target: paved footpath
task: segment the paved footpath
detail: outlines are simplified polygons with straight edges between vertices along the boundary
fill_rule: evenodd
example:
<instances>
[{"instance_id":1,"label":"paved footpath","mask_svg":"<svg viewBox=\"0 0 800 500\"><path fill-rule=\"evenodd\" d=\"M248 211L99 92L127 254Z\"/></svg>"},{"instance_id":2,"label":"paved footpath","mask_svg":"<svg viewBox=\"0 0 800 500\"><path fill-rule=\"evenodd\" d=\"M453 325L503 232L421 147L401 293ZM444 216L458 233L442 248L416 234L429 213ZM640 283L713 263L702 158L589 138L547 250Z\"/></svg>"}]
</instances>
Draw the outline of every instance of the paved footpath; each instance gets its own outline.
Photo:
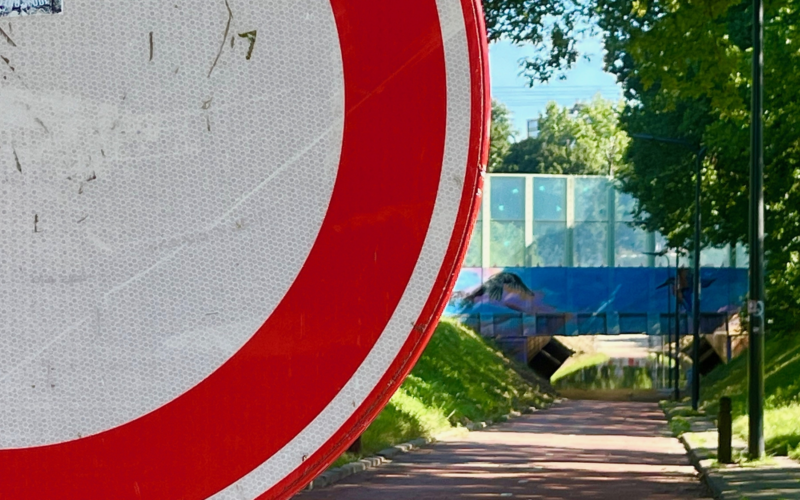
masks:
<instances>
[{"instance_id":1,"label":"paved footpath","mask_svg":"<svg viewBox=\"0 0 800 500\"><path fill-rule=\"evenodd\" d=\"M299 494L295 500L335 499L340 500L412 500L512 498L525 499L599 499L622 500L705 498L705 491L688 459L681 443L670 434L662 411L653 403L586 401L566 401L547 410L518 418L513 421L399 456L390 464L351 476L332 486Z\"/></svg>"}]
</instances>

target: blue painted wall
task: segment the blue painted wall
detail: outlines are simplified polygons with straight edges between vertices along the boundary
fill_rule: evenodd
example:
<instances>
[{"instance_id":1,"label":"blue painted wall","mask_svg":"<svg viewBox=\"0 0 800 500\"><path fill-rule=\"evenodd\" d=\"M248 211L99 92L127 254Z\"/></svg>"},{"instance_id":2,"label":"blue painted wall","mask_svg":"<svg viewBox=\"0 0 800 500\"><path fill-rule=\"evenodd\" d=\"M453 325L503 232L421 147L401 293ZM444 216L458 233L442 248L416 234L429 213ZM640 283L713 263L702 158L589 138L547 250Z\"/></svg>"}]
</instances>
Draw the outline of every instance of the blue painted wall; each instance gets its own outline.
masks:
<instances>
[{"instance_id":1,"label":"blue painted wall","mask_svg":"<svg viewBox=\"0 0 800 500\"><path fill-rule=\"evenodd\" d=\"M463 268L445 314L457 317L487 335L496 336L567 335L632 333L665 334L674 317L676 293L673 285L675 269L638 267L620 268L515 267L511 268ZM706 334L725 327L725 321L739 311L747 290L747 270L733 268L702 268L701 327ZM683 269L687 276L681 281L677 296L681 303L681 314L691 314L691 273Z\"/></svg>"}]
</instances>

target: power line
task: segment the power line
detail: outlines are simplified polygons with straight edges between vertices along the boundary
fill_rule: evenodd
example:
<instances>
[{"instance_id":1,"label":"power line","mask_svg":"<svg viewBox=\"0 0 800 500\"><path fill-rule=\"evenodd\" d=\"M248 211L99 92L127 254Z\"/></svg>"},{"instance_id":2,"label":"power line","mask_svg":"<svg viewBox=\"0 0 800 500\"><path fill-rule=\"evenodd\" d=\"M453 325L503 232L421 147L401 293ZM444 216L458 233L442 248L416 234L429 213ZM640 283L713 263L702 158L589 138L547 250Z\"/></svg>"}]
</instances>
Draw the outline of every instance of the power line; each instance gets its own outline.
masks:
<instances>
[{"instance_id":1,"label":"power line","mask_svg":"<svg viewBox=\"0 0 800 500\"><path fill-rule=\"evenodd\" d=\"M618 84L578 84L576 85L559 85L554 87L552 86L526 87L518 86L500 86L496 85L492 86L492 90L500 90L504 91L508 90L521 91L554 90L559 89L573 89L586 88L605 87L612 88L610 87L619 88Z\"/></svg>"},{"instance_id":2,"label":"power line","mask_svg":"<svg viewBox=\"0 0 800 500\"><path fill-rule=\"evenodd\" d=\"M555 89L544 92L519 92L499 91L495 89L492 89L492 94L497 95L505 95L511 97L535 97L543 95L576 94L575 93L601 92L614 93L622 93L622 89L615 87L584 87L586 88L564 89Z\"/></svg>"},{"instance_id":3,"label":"power line","mask_svg":"<svg viewBox=\"0 0 800 500\"><path fill-rule=\"evenodd\" d=\"M534 100L518 102L516 101L508 101L500 100L505 105L511 107L536 107L546 105L551 102L573 102L577 99L567 97L563 99L555 99L557 98L542 100Z\"/></svg>"},{"instance_id":4,"label":"power line","mask_svg":"<svg viewBox=\"0 0 800 500\"><path fill-rule=\"evenodd\" d=\"M605 96L614 95L620 95L623 93L613 90L599 89L593 92L562 92L543 94L526 95L522 94L504 94L492 93L492 97L505 101L524 102L539 100L546 100L562 98L570 98L589 99L598 93Z\"/></svg>"}]
</instances>

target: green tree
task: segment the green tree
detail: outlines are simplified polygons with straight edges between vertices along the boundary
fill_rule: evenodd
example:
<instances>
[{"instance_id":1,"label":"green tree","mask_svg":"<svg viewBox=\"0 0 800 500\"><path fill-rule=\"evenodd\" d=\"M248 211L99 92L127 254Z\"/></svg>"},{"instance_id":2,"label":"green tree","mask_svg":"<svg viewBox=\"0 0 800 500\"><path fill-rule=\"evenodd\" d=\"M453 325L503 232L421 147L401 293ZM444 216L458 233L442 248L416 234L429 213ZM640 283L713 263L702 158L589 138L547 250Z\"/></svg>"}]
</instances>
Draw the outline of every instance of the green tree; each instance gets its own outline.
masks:
<instances>
[{"instance_id":1,"label":"green tree","mask_svg":"<svg viewBox=\"0 0 800 500\"><path fill-rule=\"evenodd\" d=\"M585 25L588 9L582 0L483 0L483 4L489 41L507 39L516 44L525 44L534 49L533 55L524 59L522 63L523 72L530 80L532 84L538 81L545 82L556 76L560 76L564 70L572 66L578 58L577 42L586 30Z\"/></svg>"},{"instance_id":2,"label":"green tree","mask_svg":"<svg viewBox=\"0 0 800 500\"><path fill-rule=\"evenodd\" d=\"M615 171L623 162L623 155L629 140L627 136L619 127L619 107L610 101L603 99L598 95L587 103L579 103L572 107L562 107L553 102L548 105L545 112L538 119L538 135L513 144L502 168L494 171L526 173L570 174L590 174L613 175Z\"/></svg>"},{"instance_id":3,"label":"green tree","mask_svg":"<svg viewBox=\"0 0 800 500\"><path fill-rule=\"evenodd\" d=\"M496 170L497 172L512 173L545 173L540 165L539 158L541 151L541 142L534 137L529 137L511 145L508 153L502 166Z\"/></svg>"},{"instance_id":4,"label":"green tree","mask_svg":"<svg viewBox=\"0 0 800 500\"><path fill-rule=\"evenodd\" d=\"M708 148L703 168L703 211L705 244L746 242L748 221L749 121L752 8L750 0L489 0L485 2L489 40L507 39L520 44L529 42L543 48L521 66L531 82L545 81L574 63L579 56L575 43L582 31L577 27L596 24L604 35L606 69L616 74L624 88L627 104L621 115L621 127L629 133L643 133L683 139ZM779 318L797 326L800 321L795 309L800 300L800 102L796 98L800 84L800 0L777 0L765 3L765 169L766 241L770 303L783 308ZM637 224L666 234L672 246L690 246L694 159L691 151L667 145L635 140L616 174L624 189L638 199ZM541 154L531 142L508 154L510 158L534 158ZM541 168L529 160L524 168L518 159L516 169Z\"/></svg>"},{"instance_id":5,"label":"green tree","mask_svg":"<svg viewBox=\"0 0 800 500\"><path fill-rule=\"evenodd\" d=\"M705 243L712 244L746 242L748 225L749 121L752 11L749 1L731 0L654 2L622 0L596 0L596 11L600 25L609 34L606 38L606 67L617 74L630 100L622 116L622 127L629 131L684 139L709 148L703 167L703 211ZM800 298L800 106L795 97L800 86L800 0L781 0L767 3L765 34L765 190L768 275L770 303L782 308L781 314L771 315L796 326L800 318L795 310ZM691 246L694 157L690 151L679 147L636 140L629 149L629 162L619 174L624 189L639 199L638 223L667 234L672 245Z\"/></svg>"},{"instance_id":6,"label":"green tree","mask_svg":"<svg viewBox=\"0 0 800 500\"><path fill-rule=\"evenodd\" d=\"M488 167L488 172L494 172L499 171L509 153L512 141L516 134L511 123L511 114L507 107L498 101L492 100L492 120L490 132L490 149Z\"/></svg>"}]
</instances>

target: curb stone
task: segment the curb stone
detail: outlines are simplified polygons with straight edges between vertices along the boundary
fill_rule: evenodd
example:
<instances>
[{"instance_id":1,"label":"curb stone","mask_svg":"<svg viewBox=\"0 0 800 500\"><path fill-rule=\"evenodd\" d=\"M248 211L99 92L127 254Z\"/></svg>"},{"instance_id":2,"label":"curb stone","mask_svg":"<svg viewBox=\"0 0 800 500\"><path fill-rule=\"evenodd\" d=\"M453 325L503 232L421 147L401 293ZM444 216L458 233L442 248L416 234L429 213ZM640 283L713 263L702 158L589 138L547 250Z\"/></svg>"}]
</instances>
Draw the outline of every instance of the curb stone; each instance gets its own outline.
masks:
<instances>
[{"instance_id":1,"label":"curb stone","mask_svg":"<svg viewBox=\"0 0 800 500\"><path fill-rule=\"evenodd\" d=\"M680 435L679 439L685 448L691 463L699 473L702 481L716 500L745 500L749 498L762 498L766 500L789 498L797 498L800 493L800 487L787 492L769 481L768 474L777 470L788 470L797 471L796 477L800 479L800 465L787 457L770 457L776 462L778 467L772 466L745 468L740 467L720 468L716 462L716 449L718 441L718 434L714 422L706 416L683 417L691 424L691 430ZM687 405L679 405L675 407L669 407L662 402L661 407L669 421L682 409L686 409ZM742 439L734 438L732 444L733 451L746 452L747 445ZM757 484L758 491L743 490L748 483ZM749 474L749 478L743 476Z\"/></svg>"},{"instance_id":2,"label":"curb stone","mask_svg":"<svg viewBox=\"0 0 800 500\"><path fill-rule=\"evenodd\" d=\"M714 472L712 467L714 460L715 453L712 454L712 450L708 448L700 446L696 443L692 444L693 438L686 434L697 434L695 433L685 433L678 438L686 450L690 460L711 493L716 500L737 500L741 498L735 489L731 488L724 479ZM713 436L716 441L717 433L713 431ZM734 442L734 449L740 448Z\"/></svg>"},{"instance_id":3,"label":"curb stone","mask_svg":"<svg viewBox=\"0 0 800 500\"><path fill-rule=\"evenodd\" d=\"M366 457L358 461L352 462L337 468L329 469L318 476L307 485L303 490L313 490L328 487L351 475L359 473L390 463L394 457L420 448L433 443L437 442L437 437L442 438L457 432L458 427L444 432L432 438L418 438L408 442L395 445L379 451L373 456ZM498 418L496 422L506 422L512 419L517 418L524 414L531 414L539 410L534 407L528 407L520 411L512 411ZM470 423L463 428L469 431L484 429L494 423L490 420L486 422Z\"/></svg>"},{"instance_id":4,"label":"curb stone","mask_svg":"<svg viewBox=\"0 0 800 500\"><path fill-rule=\"evenodd\" d=\"M689 422L691 426L690 430L681 434L678 438L686 450L690 461L699 474L701 479L716 500L738 500L742 498L737 491L729 486L726 481L713 470L712 465L715 461L718 436L716 425L711 419L703 416L684 416L678 415L681 409L687 409L688 405L682 404L670 406L664 400L659 404L669 423L674 417L679 416ZM732 444L733 450L741 450L743 443L739 440L734 438Z\"/></svg>"}]
</instances>

